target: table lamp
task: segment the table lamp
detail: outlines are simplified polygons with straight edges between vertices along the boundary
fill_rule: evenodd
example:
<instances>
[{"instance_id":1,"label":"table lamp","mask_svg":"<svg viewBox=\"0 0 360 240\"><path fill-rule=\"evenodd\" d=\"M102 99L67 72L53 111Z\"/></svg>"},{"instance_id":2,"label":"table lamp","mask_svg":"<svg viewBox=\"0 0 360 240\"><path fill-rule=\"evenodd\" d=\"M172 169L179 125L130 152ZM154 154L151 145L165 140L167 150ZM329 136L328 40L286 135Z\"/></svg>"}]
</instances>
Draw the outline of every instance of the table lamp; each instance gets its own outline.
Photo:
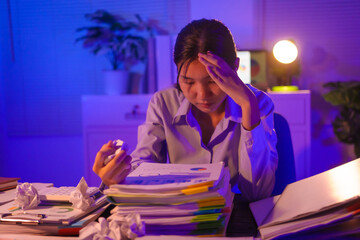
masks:
<instances>
[{"instance_id":1,"label":"table lamp","mask_svg":"<svg viewBox=\"0 0 360 240\"><path fill-rule=\"evenodd\" d=\"M279 82L279 86L274 86L272 87L272 91L294 91L298 90L298 86L292 85L291 84L291 79L293 64L292 64L297 58L298 54L298 50L296 46L292 41L288 40L281 40L274 45L273 50L273 54L276 60L284 65L280 66L285 70L284 72L284 76L281 77Z\"/></svg>"}]
</instances>

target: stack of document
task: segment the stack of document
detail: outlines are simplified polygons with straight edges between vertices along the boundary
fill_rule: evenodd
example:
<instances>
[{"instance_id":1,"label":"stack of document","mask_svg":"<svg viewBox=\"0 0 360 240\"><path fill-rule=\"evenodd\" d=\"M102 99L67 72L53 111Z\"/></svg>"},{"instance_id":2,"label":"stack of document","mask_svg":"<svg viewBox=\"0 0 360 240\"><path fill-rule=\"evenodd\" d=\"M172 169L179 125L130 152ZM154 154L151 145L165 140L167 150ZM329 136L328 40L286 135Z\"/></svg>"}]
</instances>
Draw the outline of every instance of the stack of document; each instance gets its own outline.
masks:
<instances>
[{"instance_id":1,"label":"stack of document","mask_svg":"<svg viewBox=\"0 0 360 240\"><path fill-rule=\"evenodd\" d=\"M231 213L233 196L229 185L230 177L228 169L221 164L173 164L143 163L134 171L128 176L123 184L113 185L103 193L106 194L109 201L117 205L114 211L118 214L126 215L135 212L140 214L141 218L145 223L146 235L200 235L223 236Z\"/></svg>"},{"instance_id":2,"label":"stack of document","mask_svg":"<svg viewBox=\"0 0 360 240\"><path fill-rule=\"evenodd\" d=\"M297 237L297 239L312 239L319 238L323 239L340 238L350 235L355 235L360 236L360 159L358 159L319 174L288 185L282 194L271 198L261 200L250 204L250 207L257 222L262 239L285 238Z\"/></svg>"},{"instance_id":3,"label":"stack of document","mask_svg":"<svg viewBox=\"0 0 360 240\"><path fill-rule=\"evenodd\" d=\"M58 236L78 236L81 229L97 219L106 209L108 206L107 204L101 206L95 210L87 214L68 223L54 222L56 223L44 222L40 222L41 219L35 218L41 214L33 215L35 214L20 215L14 214L11 219L13 221L5 221L1 218L0 225L0 234L11 234L15 233L24 234L45 235ZM71 206L52 206L45 211L50 212L51 211L58 215L62 213L74 211ZM10 202L8 209L16 209ZM49 215L43 214L41 215L46 217ZM64 214L68 216L68 213Z\"/></svg>"},{"instance_id":4,"label":"stack of document","mask_svg":"<svg viewBox=\"0 0 360 240\"><path fill-rule=\"evenodd\" d=\"M69 203L53 203L43 202L35 208L29 209L25 211L18 207L14 200L15 192L15 188L4 192L5 203L0 206L0 233L3 234L19 233L26 234L51 235L78 235L80 230L88 224L98 218L105 210L109 204L105 196L100 197L96 199L94 205L85 211L75 208ZM34 183L33 186L39 191L43 188L54 185L52 184L44 184Z\"/></svg>"}]
</instances>

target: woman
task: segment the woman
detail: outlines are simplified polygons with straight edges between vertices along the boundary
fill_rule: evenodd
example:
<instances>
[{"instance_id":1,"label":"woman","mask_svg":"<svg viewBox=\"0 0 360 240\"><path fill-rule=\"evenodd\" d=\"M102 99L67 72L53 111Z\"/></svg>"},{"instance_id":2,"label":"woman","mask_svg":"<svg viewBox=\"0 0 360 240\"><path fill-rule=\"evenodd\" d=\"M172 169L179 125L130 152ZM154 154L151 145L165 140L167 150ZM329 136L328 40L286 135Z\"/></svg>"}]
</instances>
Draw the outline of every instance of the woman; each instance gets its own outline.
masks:
<instances>
[{"instance_id":1,"label":"woman","mask_svg":"<svg viewBox=\"0 0 360 240\"><path fill-rule=\"evenodd\" d=\"M121 182L133 168L144 162L179 163L206 163L223 162L230 170L232 184L238 184L240 190L245 198L251 201L267 197L271 194L275 180L275 171L277 166L276 137L273 127L273 104L270 98L264 93L249 85L245 85L235 73L239 66L239 60L236 56L236 50L233 38L228 28L218 21L214 20L201 19L190 23L182 29L177 38L174 51L174 61L178 70L177 86L160 91L154 94L148 106L146 121L138 128L138 145L130 157L123 150L108 164L104 167L104 159L115 151L111 141L104 145L98 153L96 157L93 169L107 185Z\"/></svg>"}]
</instances>

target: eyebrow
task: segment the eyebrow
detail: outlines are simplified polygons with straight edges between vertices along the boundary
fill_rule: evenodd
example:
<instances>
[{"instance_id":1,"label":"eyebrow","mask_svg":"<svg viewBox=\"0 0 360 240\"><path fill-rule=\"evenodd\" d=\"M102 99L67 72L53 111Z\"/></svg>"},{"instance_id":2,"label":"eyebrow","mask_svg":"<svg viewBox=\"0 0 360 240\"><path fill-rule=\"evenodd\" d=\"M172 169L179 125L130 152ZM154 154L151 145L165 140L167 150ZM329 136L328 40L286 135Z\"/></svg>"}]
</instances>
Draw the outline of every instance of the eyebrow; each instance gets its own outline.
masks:
<instances>
[{"instance_id":1,"label":"eyebrow","mask_svg":"<svg viewBox=\"0 0 360 240\"><path fill-rule=\"evenodd\" d=\"M180 75L180 77L181 77L188 80L194 80L194 79L185 75Z\"/></svg>"},{"instance_id":2,"label":"eyebrow","mask_svg":"<svg viewBox=\"0 0 360 240\"><path fill-rule=\"evenodd\" d=\"M179 76L186 80L196 80L194 78L186 76L187 75L181 75ZM211 78L209 74L208 76L203 78L203 79L207 79Z\"/></svg>"}]
</instances>

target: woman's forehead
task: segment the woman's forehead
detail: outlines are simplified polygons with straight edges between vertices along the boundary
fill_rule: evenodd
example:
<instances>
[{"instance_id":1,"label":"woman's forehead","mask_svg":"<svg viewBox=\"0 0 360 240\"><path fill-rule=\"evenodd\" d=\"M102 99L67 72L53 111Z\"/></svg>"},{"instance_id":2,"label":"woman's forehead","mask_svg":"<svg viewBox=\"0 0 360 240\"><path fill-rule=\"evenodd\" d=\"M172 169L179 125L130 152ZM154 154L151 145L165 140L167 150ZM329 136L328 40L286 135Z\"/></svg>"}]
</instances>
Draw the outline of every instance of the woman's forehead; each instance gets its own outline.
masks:
<instances>
[{"instance_id":1,"label":"woman's forehead","mask_svg":"<svg viewBox=\"0 0 360 240\"><path fill-rule=\"evenodd\" d=\"M201 80L210 78L210 77L205 67L202 63L197 60L195 60L190 63L186 64L181 70L180 75L183 79L184 78L196 80Z\"/></svg>"},{"instance_id":2,"label":"woman's forehead","mask_svg":"<svg viewBox=\"0 0 360 240\"><path fill-rule=\"evenodd\" d=\"M183 61L182 67L180 72L182 75L186 75L188 72L190 67L192 69L196 68L196 69L200 68L202 64L196 59L191 59L189 60L188 60L184 62Z\"/></svg>"}]
</instances>

